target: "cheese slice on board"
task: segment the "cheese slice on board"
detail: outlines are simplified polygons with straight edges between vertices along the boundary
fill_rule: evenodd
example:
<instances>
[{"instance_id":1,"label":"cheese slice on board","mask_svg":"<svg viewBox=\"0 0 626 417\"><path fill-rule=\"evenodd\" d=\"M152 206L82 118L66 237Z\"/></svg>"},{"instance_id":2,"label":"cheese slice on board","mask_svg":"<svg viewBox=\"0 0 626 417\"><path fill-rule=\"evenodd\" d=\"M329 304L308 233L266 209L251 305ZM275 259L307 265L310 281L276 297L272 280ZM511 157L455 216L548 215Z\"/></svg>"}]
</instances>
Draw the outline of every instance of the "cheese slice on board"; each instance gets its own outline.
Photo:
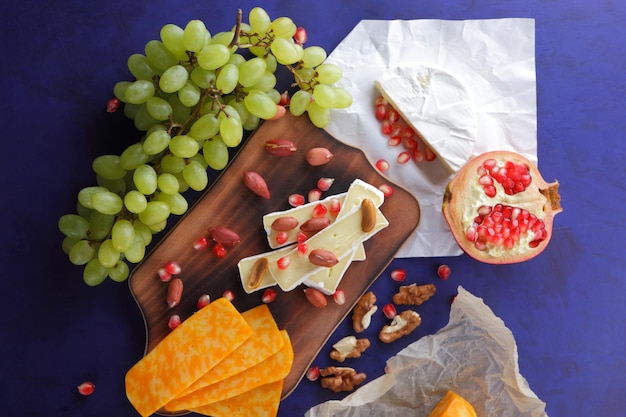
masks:
<instances>
[{"instance_id":1,"label":"cheese slice on board","mask_svg":"<svg viewBox=\"0 0 626 417\"><path fill-rule=\"evenodd\" d=\"M182 397L176 398L164 406L167 411L180 411L193 409L230 398L252 390L262 385L282 380L288 375L292 367L294 355L290 339L286 331L281 329L281 334L284 339L284 343L281 350L264 361L248 369L219 382L207 386Z\"/></svg>"},{"instance_id":2,"label":"cheese slice on board","mask_svg":"<svg viewBox=\"0 0 626 417\"><path fill-rule=\"evenodd\" d=\"M400 114L405 121L411 126L451 172L455 172L464 165L472 154L477 134L477 121L474 105L465 86L451 74L441 69L416 64L409 66L396 67L383 74L380 79L374 82L375 86L383 96Z\"/></svg>"},{"instance_id":3,"label":"cheese slice on board","mask_svg":"<svg viewBox=\"0 0 626 417\"><path fill-rule=\"evenodd\" d=\"M252 335L232 353L192 384L178 396L183 396L196 390L220 381L247 369L263 361L280 350L284 344L284 340L271 312L266 304L263 304L241 313L243 317L253 330Z\"/></svg>"},{"instance_id":4,"label":"cheese slice on board","mask_svg":"<svg viewBox=\"0 0 626 417\"><path fill-rule=\"evenodd\" d=\"M126 394L131 403L142 416L146 417L153 414L178 395L191 384L225 358L251 336L253 330L230 302L221 297L198 311L187 319L160 342L128 371L125 378Z\"/></svg>"},{"instance_id":5,"label":"cheese slice on board","mask_svg":"<svg viewBox=\"0 0 626 417\"><path fill-rule=\"evenodd\" d=\"M260 386L254 389L231 398L195 408L189 411L213 417L276 417L281 399L284 380L281 380Z\"/></svg>"}]
</instances>

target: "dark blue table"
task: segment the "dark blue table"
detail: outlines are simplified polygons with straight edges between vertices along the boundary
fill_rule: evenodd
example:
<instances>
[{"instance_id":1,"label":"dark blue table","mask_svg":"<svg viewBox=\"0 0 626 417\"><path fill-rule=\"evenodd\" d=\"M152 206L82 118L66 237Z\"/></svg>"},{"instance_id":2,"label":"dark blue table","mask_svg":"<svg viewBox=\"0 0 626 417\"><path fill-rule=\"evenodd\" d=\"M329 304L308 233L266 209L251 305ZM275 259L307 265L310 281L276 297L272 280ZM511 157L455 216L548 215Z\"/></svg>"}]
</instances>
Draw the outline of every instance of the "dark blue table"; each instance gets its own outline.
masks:
<instances>
[{"instance_id":1,"label":"dark blue table","mask_svg":"<svg viewBox=\"0 0 626 417\"><path fill-rule=\"evenodd\" d=\"M138 137L128 123L103 112L115 81L127 78L126 58L156 36L163 23L184 24L192 18L202 18L212 32L231 28L238 7L247 13L257 2L103 1L5 2L0 8L2 52L0 113L3 121L0 155L3 226L1 260L0 416L136 416L124 393L124 374L142 356L145 338L142 318L126 284L107 283L92 289L82 283L81 268L71 266L60 246L62 237L56 226L60 215L74 210L77 190L94 183L91 162L97 155L120 152ZM622 203L626 201L625 144L626 48L626 2L602 0L420 1L323 1L315 2L267 2L263 5L272 17L289 16L308 30L310 43L332 50L361 19L462 19L522 17L535 18L538 112L538 158L545 179L560 179L564 212L557 217L552 243L542 255L528 262L506 266L485 266L465 256L441 259L396 259L389 268L406 268L414 280L438 283L437 297L422 307L424 324L407 340L388 346L374 346L357 366L372 378L382 374L385 360L418 337L435 332L447 323L450 300L459 284L484 300L512 331L518 344L520 370L552 416L622 416L625 405L626 376L625 283L626 257ZM331 398L341 398L305 380L281 405L279 416L303 415L309 407ZM86 398L76 394L76 384L89 379L97 384L96 394ZM453 271L449 281L439 281L433 272L444 261ZM388 271L374 284L373 290L381 295L389 292ZM323 364L329 348L325 347L316 362ZM337 336L349 330L348 322L340 324Z\"/></svg>"}]
</instances>

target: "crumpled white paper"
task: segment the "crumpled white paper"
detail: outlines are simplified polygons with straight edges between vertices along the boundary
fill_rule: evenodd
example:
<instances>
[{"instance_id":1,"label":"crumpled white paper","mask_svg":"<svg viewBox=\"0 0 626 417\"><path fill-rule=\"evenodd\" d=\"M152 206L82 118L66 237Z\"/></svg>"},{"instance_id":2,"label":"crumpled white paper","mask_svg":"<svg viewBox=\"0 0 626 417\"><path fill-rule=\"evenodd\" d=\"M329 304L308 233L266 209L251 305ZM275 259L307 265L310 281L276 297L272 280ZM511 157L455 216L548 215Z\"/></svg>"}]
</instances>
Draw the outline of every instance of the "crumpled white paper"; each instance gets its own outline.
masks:
<instances>
[{"instance_id":1,"label":"crumpled white paper","mask_svg":"<svg viewBox=\"0 0 626 417\"><path fill-rule=\"evenodd\" d=\"M362 20L327 58L327 62L338 64L344 71L344 78L337 84L351 92L355 102L347 109L334 111L326 131L340 141L362 149L372 163L381 157L393 162L399 150L388 146L386 138L381 135L379 122L374 118L373 101L379 95L374 86L374 81L393 68L414 64L441 68L462 82L474 103L477 120L477 134L473 155L500 149L518 152L533 162L537 163L535 49L534 20L524 18L449 21L443 20ZM411 163L399 166L393 163L386 175L393 181L403 186L417 198L421 207L421 221L416 232L395 256L402 257L454 256L462 253L452 236L440 210L445 187L453 174L439 162L423 162L418 165Z\"/></svg>"},{"instance_id":2,"label":"crumpled white paper","mask_svg":"<svg viewBox=\"0 0 626 417\"><path fill-rule=\"evenodd\" d=\"M427 416L449 389L462 396L472 404L478 416L519 417L546 417L545 404L533 393L524 377L519 372L517 347L512 333L484 302L459 286L458 292L451 309L449 323L434 335L426 336L413 343L387 361L388 373L362 386L341 401L333 400L315 406L306 413L306 417L341 417L384 416L388 417Z\"/></svg>"}]
</instances>

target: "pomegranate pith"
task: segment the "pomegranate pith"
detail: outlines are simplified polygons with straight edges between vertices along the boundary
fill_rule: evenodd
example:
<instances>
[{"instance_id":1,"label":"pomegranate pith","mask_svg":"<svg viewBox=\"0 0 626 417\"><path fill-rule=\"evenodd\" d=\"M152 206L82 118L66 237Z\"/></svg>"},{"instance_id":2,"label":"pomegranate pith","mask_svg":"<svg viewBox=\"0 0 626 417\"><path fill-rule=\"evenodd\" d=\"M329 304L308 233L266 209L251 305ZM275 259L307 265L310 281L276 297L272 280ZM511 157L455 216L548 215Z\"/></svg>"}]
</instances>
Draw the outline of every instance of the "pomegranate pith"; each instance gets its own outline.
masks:
<instances>
[{"instance_id":1,"label":"pomegranate pith","mask_svg":"<svg viewBox=\"0 0 626 417\"><path fill-rule=\"evenodd\" d=\"M487 263L502 264L519 262L532 258L544 250L551 237L553 219L562 209L558 192L559 182L548 183L544 180L536 167L522 155L506 151L494 151L477 156L469 161L448 184L443 201L443 213L453 235L463 250L472 257Z\"/></svg>"}]
</instances>

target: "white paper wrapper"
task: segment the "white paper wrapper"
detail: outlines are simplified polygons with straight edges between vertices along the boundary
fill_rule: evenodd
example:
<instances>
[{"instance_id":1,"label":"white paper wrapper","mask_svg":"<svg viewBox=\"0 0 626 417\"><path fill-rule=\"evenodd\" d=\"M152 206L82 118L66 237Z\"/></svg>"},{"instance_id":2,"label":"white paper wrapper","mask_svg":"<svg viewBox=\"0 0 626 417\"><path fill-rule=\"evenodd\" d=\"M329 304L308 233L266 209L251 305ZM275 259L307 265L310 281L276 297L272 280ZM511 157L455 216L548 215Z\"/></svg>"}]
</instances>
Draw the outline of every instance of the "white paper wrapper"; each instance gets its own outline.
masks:
<instances>
[{"instance_id":1,"label":"white paper wrapper","mask_svg":"<svg viewBox=\"0 0 626 417\"><path fill-rule=\"evenodd\" d=\"M479 417L495 416L502 417L546 417L545 404L533 393L524 377L519 372L517 347L512 333L482 300L459 287L458 294L452 306L449 323L434 335L424 337L410 345L388 360L388 373L362 386L343 400L326 402L312 408L306 413L306 417L343 417L384 416L388 417L427 416L449 389L462 396L473 405Z\"/></svg>"},{"instance_id":2,"label":"white paper wrapper","mask_svg":"<svg viewBox=\"0 0 626 417\"><path fill-rule=\"evenodd\" d=\"M476 117L476 132L473 155L500 149L518 152L537 163L535 54L534 49L534 19L499 19L454 21L436 20L364 20L358 24L328 57L327 62L340 65L344 71L344 78L337 84L350 91L355 101L348 109L333 111L331 121L326 130L337 139L363 150L372 163L381 158L391 161L392 167L386 174L390 179L406 188L418 199L422 212L421 222L416 232L406 243L396 257L452 256L462 254L441 214L441 204L446 185L453 174L441 162L423 162L418 165L411 163L399 166L393 163L400 149L387 146L387 140L380 132L380 125L374 116L373 101L379 94L373 83L386 73L411 64L441 69L461 82L472 100Z\"/></svg>"}]
</instances>

